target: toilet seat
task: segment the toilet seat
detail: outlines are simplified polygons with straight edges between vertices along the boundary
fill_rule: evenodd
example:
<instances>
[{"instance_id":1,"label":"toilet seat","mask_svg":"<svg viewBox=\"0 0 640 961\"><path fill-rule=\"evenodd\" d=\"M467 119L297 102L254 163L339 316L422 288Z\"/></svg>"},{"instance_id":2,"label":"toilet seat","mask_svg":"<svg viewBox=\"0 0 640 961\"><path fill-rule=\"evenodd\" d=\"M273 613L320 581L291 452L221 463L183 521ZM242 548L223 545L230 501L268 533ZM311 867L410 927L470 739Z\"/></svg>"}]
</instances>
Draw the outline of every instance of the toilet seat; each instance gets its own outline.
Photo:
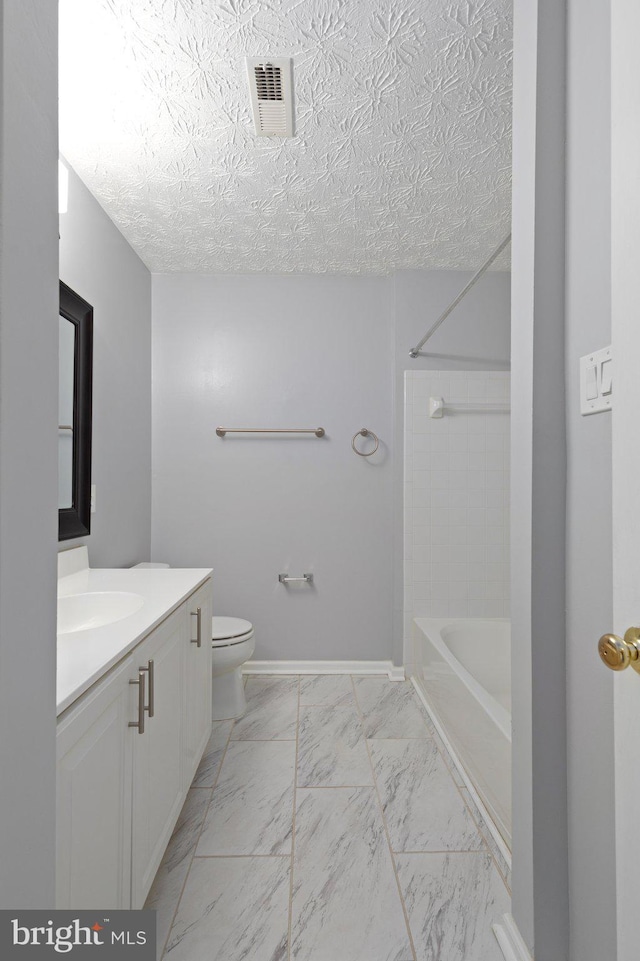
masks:
<instances>
[{"instance_id":1,"label":"toilet seat","mask_svg":"<svg viewBox=\"0 0 640 961\"><path fill-rule=\"evenodd\" d=\"M219 616L212 617L212 648L232 646L251 639L254 635L253 625L249 621L239 618Z\"/></svg>"}]
</instances>

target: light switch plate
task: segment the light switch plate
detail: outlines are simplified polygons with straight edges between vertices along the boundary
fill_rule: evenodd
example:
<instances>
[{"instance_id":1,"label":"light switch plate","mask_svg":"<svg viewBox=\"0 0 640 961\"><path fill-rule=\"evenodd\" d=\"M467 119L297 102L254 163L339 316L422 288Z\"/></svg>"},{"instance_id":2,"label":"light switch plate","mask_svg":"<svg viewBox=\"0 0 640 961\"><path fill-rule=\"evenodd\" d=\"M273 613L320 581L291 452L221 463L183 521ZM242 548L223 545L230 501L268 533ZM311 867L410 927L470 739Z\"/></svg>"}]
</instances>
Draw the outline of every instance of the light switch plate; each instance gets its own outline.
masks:
<instances>
[{"instance_id":1,"label":"light switch plate","mask_svg":"<svg viewBox=\"0 0 640 961\"><path fill-rule=\"evenodd\" d=\"M610 346L586 355L580 358L580 408L582 416L610 410L612 406L612 366L612 348Z\"/></svg>"}]
</instances>

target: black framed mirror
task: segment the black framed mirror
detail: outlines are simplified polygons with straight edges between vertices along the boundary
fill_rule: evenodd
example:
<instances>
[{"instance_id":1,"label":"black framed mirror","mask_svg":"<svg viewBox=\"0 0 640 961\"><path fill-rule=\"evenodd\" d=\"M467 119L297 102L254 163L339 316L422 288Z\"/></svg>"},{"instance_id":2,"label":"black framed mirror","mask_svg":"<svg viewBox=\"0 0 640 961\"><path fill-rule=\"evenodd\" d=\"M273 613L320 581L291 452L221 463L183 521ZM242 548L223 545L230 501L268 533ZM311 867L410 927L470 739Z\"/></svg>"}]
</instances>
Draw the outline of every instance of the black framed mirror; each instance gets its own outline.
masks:
<instances>
[{"instance_id":1,"label":"black framed mirror","mask_svg":"<svg viewBox=\"0 0 640 961\"><path fill-rule=\"evenodd\" d=\"M84 536L90 534L91 500L92 384L93 307L60 280L59 337L59 419L58 423L59 467L58 473L59 525L59 541Z\"/></svg>"}]
</instances>

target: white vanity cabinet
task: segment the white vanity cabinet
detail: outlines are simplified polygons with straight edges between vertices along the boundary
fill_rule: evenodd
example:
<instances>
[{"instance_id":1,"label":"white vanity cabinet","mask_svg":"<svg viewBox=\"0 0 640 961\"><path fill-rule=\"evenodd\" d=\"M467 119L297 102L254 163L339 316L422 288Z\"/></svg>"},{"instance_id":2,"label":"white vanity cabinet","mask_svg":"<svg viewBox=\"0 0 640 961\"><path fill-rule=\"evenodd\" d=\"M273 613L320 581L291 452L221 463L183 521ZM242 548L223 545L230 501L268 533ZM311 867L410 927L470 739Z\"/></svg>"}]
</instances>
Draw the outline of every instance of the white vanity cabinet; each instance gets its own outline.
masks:
<instances>
[{"instance_id":1,"label":"white vanity cabinet","mask_svg":"<svg viewBox=\"0 0 640 961\"><path fill-rule=\"evenodd\" d=\"M91 690L59 720L57 728L57 809L56 906L60 908L118 908L130 905L131 803L131 762L133 737L127 723L132 718L129 679L135 676L133 659L130 654L98 685Z\"/></svg>"},{"instance_id":2,"label":"white vanity cabinet","mask_svg":"<svg viewBox=\"0 0 640 961\"><path fill-rule=\"evenodd\" d=\"M131 907L141 907L150 887L184 801L183 772L183 744L185 732L182 723L184 704L193 693L185 690L185 667L187 638L185 609L183 605L155 630L134 652L135 668L146 673L146 705L143 734L134 729L133 748L132 876ZM132 716L137 708L138 686L134 686L131 706Z\"/></svg>"},{"instance_id":3,"label":"white vanity cabinet","mask_svg":"<svg viewBox=\"0 0 640 961\"><path fill-rule=\"evenodd\" d=\"M211 580L206 581L133 648L124 658L62 714L57 725L57 853L56 907L61 908L142 908L210 734L211 723ZM200 648L191 639L197 639L197 618L191 614L200 608Z\"/></svg>"},{"instance_id":4,"label":"white vanity cabinet","mask_svg":"<svg viewBox=\"0 0 640 961\"><path fill-rule=\"evenodd\" d=\"M212 654L211 635L212 613L212 601L210 585L203 585L189 599L187 606L189 644L187 648L186 665L186 687L193 695L185 700L184 728L185 732L184 755L184 785L185 792L189 788L211 733L212 698L211 693L212 666L211 661Z\"/></svg>"}]
</instances>

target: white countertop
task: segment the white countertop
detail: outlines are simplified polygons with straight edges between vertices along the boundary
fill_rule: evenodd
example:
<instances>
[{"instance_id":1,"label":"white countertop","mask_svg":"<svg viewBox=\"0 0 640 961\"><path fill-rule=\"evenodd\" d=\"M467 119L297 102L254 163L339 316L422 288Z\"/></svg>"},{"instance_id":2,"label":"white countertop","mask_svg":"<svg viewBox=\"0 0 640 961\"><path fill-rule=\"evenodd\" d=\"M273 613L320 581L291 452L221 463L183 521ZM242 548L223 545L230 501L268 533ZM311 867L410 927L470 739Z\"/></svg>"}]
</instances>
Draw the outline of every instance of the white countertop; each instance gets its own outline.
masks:
<instances>
[{"instance_id":1,"label":"white countertop","mask_svg":"<svg viewBox=\"0 0 640 961\"><path fill-rule=\"evenodd\" d=\"M132 592L143 596L144 602L140 610L114 623L91 629L58 635L57 650L57 714L59 715L93 684L124 657L155 627L212 575L211 569L85 569L58 579L58 596L105 591Z\"/></svg>"}]
</instances>

